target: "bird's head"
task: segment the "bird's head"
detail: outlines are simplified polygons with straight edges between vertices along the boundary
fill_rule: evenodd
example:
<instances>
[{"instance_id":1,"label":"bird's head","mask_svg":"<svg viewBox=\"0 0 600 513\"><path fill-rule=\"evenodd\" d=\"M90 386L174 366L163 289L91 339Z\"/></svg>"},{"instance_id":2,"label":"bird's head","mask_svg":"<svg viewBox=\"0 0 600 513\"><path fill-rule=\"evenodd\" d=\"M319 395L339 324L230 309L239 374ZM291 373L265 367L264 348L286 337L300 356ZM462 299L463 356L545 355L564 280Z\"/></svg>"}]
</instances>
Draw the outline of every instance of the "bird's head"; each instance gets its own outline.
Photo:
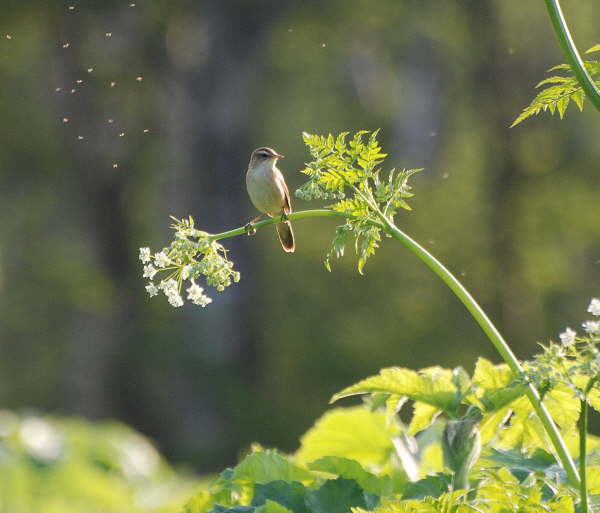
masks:
<instances>
[{"instance_id":1,"label":"bird's head","mask_svg":"<svg viewBox=\"0 0 600 513\"><path fill-rule=\"evenodd\" d=\"M269 147L259 147L253 151L251 156L250 163L252 165L256 165L261 164L267 162L271 162L275 163L277 159L284 158L284 156L278 153L273 149Z\"/></svg>"}]
</instances>

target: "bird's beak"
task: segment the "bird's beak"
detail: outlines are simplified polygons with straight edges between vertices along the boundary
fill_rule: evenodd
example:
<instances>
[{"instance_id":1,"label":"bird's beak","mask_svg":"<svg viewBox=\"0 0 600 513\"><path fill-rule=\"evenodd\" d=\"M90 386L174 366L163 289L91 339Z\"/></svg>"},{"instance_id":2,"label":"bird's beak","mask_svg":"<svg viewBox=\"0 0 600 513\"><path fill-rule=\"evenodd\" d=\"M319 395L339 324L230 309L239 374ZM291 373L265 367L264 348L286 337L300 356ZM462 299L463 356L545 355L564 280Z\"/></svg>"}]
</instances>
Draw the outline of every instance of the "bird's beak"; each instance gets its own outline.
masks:
<instances>
[{"instance_id":1,"label":"bird's beak","mask_svg":"<svg viewBox=\"0 0 600 513\"><path fill-rule=\"evenodd\" d=\"M276 154L272 157L277 159L284 158L286 157L284 155Z\"/></svg>"}]
</instances>

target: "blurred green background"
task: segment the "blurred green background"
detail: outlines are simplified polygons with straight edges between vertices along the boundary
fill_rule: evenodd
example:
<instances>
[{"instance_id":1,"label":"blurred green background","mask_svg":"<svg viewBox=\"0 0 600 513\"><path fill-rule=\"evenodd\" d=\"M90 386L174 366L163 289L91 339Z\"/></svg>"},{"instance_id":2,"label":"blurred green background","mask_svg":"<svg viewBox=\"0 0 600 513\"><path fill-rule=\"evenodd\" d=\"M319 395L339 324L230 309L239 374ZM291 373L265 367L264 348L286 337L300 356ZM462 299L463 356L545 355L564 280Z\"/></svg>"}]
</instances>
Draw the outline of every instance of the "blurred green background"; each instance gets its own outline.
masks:
<instances>
[{"instance_id":1,"label":"blurred green background","mask_svg":"<svg viewBox=\"0 0 600 513\"><path fill-rule=\"evenodd\" d=\"M325 409L331 394L385 366L462 365L470 372L478 354L499 361L492 348L458 300L418 261L396 242L386 241L360 277L351 250L329 275L321 264L336 225L331 219L309 219L296 223L297 252L283 254L272 229L225 242L243 278L204 310L190 305L175 310L161 297L150 300L145 292L137 248L148 245L157 250L170 241L169 216L193 216L200 227L213 233L240 226L256 215L246 195L244 175L251 149L268 144L287 156L281 164L292 190L304 181L298 171L308 159L300 134L379 128L389 167L427 168L414 178L413 212L401 214L398 223L450 267L478 299L522 359L569 324L577 328L590 297L599 294L600 268L600 116L589 104L581 115L570 108L565 122L545 115L508 129L550 66L564 62L542 0L422 0L236 1L146 0L54 2L3 0L0 24L0 213L0 408L119 420L151 438L170 462L210 473L233 463L252 441L294 451L298 438ZM565 0L564 9L581 50L600 42L599 2ZM314 207L296 199L295 210Z\"/></svg>"}]
</instances>

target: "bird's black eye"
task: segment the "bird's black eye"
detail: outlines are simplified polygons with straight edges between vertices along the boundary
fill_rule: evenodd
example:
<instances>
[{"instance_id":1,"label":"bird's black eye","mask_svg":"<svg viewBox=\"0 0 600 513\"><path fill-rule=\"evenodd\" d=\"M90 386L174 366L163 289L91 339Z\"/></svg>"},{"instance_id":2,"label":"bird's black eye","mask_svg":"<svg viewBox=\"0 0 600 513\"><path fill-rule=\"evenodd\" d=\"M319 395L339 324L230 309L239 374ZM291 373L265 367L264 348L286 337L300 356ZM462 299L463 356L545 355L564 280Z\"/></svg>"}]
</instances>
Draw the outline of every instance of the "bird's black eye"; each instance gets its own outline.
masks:
<instances>
[{"instance_id":1,"label":"bird's black eye","mask_svg":"<svg viewBox=\"0 0 600 513\"><path fill-rule=\"evenodd\" d=\"M266 151L262 150L264 151L259 152L259 155L263 157L270 157L270 154Z\"/></svg>"}]
</instances>

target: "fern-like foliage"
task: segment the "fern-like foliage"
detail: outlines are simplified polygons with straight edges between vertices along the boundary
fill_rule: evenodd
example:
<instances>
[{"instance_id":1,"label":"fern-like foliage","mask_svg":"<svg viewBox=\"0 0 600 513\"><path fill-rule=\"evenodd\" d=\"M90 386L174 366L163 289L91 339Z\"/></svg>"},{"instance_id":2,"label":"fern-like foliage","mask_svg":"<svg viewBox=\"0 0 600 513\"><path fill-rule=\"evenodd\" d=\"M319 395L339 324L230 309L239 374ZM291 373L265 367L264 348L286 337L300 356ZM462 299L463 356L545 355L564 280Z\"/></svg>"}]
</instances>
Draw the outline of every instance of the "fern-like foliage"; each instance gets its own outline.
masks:
<instances>
[{"instance_id":1,"label":"fern-like foliage","mask_svg":"<svg viewBox=\"0 0 600 513\"><path fill-rule=\"evenodd\" d=\"M337 227L332 246L325 259L325 266L330 271L333 258L342 258L350 232L354 234L356 251L358 256L358 271L362 274L367 259L374 254L382 238L382 230L387 222L393 222L394 217L399 209L411 210L406 200L412 196L408 182L410 176L421 169L405 170L398 172L394 169L384 174L380 167L387 155L383 153L377 139L378 132L359 131L350 138L348 131L335 136L323 136L304 133L303 138L314 160L307 164L303 171L310 179L296 191L296 197L307 200L318 199L337 200L327 208L349 215L346 223Z\"/></svg>"},{"instance_id":2,"label":"fern-like foliage","mask_svg":"<svg viewBox=\"0 0 600 513\"><path fill-rule=\"evenodd\" d=\"M548 72L563 71L568 73L565 75L556 75L548 77L537 84L536 88L543 88L535 97L529 105L520 114L510 126L513 127L530 117L538 114L543 111L548 111L552 114L558 113L562 120L568 106L572 101L576 104L580 111L582 111L585 98L585 94L571 70L569 64L560 64L549 69ZM583 62L592 79L596 79L596 84L600 87L600 61L591 60ZM588 49L586 53L591 53L600 51L600 43Z\"/></svg>"}]
</instances>

